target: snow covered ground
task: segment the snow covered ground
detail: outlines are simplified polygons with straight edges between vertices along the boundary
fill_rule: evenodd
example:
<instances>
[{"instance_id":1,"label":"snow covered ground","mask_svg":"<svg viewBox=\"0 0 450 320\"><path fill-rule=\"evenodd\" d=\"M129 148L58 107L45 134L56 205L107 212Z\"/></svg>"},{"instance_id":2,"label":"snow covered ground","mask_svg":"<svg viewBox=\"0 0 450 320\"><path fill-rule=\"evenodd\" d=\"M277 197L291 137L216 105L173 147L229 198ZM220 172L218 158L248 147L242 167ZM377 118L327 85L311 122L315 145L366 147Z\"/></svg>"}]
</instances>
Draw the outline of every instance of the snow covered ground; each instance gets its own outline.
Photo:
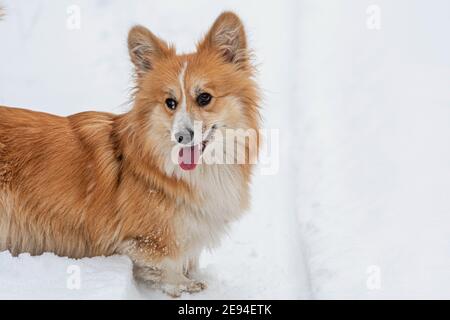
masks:
<instances>
[{"instance_id":1,"label":"snow covered ground","mask_svg":"<svg viewBox=\"0 0 450 320\"><path fill-rule=\"evenodd\" d=\"M295 72L298 82L300 107L296 132L299 136L298 153L298 190L297 207L311 284L313 298L450 298L450 44L448 40L450 3L446 1L384 1L305 1L299 17L299 63ZM380 30L366 28L366 8L376 3L381 15Z\"/></svg>"},{"instance_id":2,"label":"snow covered ground","mask_svg":"<svg viewBox=\"0 0 450 320\"><path fill-rule=\"evenodd\" d=\"M127 111L131 69L126 49L126 32L135 23L144 24L161 36L175 43L181 51L189 51L222 10L231 9L239 13L247 25L259 68L259 80L264 91L263 114L266 128L280 129L279 170L275 175L256 175L253 188L253 206L251 212L235 226L220 248L202 257L201 275L209 281L209 289L202 294L183 297L193 299L424 298L450 298L450 56L448 37L450 4L444 0L380 0L376 1L356 0L214 1L200 0L193 2L178 0L155 1L51 0L0 0L9 13L0 24L0 104L23 107L64 115L93 109L116 112ZM21 256L15 259L5 252L0 254L0 298L119 299L165 299L164 295L136 284L132 279L130 261L124 257L85 259L76 261L47 254L41 257ZM67 29L67 9L75 4L81 9L81 29Z\"/></svg>"}]
</instances>

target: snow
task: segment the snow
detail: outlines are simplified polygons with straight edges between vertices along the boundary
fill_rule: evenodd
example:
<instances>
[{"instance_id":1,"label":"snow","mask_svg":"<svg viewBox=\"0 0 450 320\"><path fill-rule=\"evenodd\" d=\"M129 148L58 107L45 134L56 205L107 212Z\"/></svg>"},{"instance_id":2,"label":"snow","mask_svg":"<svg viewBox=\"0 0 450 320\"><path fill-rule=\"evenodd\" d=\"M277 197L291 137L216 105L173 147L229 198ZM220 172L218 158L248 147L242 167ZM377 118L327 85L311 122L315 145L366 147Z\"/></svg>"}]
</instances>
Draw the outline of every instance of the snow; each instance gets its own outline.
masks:
<instances>
[{"instance_id":1,"label":"snow","mask_svg":"<svg viewBox=\"0 0 450 320\"><path fill-rule=\"evenodd\" d=\"M189 51L221 11L232 9L240 14L248 27L251 45L255 51L264 98L263 113L265 128L280 130L279 171L273 175L255 174L252 210L234 227L219 249L203 254L199 276L209 282L209 288L200 294L182 296L188 299L338 299L450 298L450 204L448 193L450 186L450 44L445 37L450 25L448 18L450 4L444 0L421 1L347 0L332 2L323 0L247 1L197 1L188 3L180 0L152 1L76 0L81 9L81 30L71 30L66 27L67 9L75 2L43 0L0 0L9 13L0 24L2 47L0 51L0 104L18 106L64 115L90 110L121 112L127 110L131 78L131 67L126 49L126 35L132 24L141 23L177 45L180 51ZM125 257L116 257L73 260L48 254L38 257L23 255L16 257L0 252L0 298L81 299L166 299L166 295L136 283L132 278L131 262ZM381 11L381 30L370 30L366 25L369 5L377 5ZM77 269L81 279L79 289L69 288Z\"/></svg>"},{"instance_id":2,"label":"snow","mask_svg":"<svg viewBox=\"0 0 450 320\"><path fill-rule=\"evenodd\" d=\"M308 9L300 15L299 54L301 62L297 70L300 91L298 97L302 105L297 129L300 139L298 157L298 191L297 208L311 281L311 295L316 298L396 299L401 298L450 298L450 203L449 199L450 179L450 43L442 38L449 29L450 3L443 1L376 1L382 13L381 29L377 32L360 26L365 23L365 10L372 1L345 1L337 3L306 1Z\"/></svg>"},{"instance_id":3,"label":"snow","mask_svg":"<svg viewBox=\"0 0 450 320\"><path fill-rule=\"evenodd\" d=\"M2 252L0 256L0 268L1 272L0 281L0 299L90 299L123 299L139 297L138 292L133 284L132 273L132 262L126 257L118 257L83 259L77 261L65 258L60 258L48 253L38 257L32 257L28 254L23 254L14 259L9 252ZM74 278L80 275L79 282Z\"/></svg>"}]
</instances>

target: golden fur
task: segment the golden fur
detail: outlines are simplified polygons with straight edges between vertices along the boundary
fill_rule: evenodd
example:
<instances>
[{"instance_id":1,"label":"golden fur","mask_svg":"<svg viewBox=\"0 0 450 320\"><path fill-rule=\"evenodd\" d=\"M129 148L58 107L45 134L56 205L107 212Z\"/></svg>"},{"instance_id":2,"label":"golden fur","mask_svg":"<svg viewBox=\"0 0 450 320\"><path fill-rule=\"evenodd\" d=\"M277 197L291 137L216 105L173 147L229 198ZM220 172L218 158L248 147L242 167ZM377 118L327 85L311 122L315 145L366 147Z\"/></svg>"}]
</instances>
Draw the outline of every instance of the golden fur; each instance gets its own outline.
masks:
<instances>
[{"instance_id":1,"label":"golden fur","mask_svg":"<svg viewBox=\"0 0 450 320\"><path fill-rule=\"evenodd\" d=\"M120 115L96 112L88 112L65 117L13 108L0 107L0 250L9 250L15 255L26 252L36 255L49 252L73 258L126 254L134 261L136 278L159 284L165 291L174 296L204 289L204 283L189 278L202 249L216 244L229 222L237 218L248 206L252 164L216 165L201 164L194 172L184 172L168 160L174 144L169 133L175 114L164 105L168 87L178 96L181 89L179 84L180 70L185 67L186 106L190 116L208 126L219 123L225 128L259 129L258 90L254 82L243 25L236 15L228 12L221 15L209 33L199 45L196 53L178 56L174 49L142 27L134 27L129 34L129 46L131 58L136 68L136 87L133 107L128 113ZM196 106L193 95L196 87L206 90L214 97L212 104L203 110Z\"/></svg>"}]
</instances>

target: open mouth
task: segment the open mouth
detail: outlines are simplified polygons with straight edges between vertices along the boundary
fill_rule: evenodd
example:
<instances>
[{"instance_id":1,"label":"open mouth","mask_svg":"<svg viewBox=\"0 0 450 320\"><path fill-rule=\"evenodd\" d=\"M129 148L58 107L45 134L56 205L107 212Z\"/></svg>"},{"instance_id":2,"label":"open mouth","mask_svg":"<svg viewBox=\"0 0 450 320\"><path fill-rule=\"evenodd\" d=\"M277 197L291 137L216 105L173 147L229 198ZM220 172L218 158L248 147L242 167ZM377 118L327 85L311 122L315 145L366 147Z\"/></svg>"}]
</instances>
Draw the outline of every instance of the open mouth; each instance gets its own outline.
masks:
<instances>
[{"instance_id":1,"label":"open mouth","mask_svg":"<svg viewBox=\"0 0 450 320\"><path fill-rule=\"evenodd\" d=\"M195 170L199 163L202 155L213 138L215 130L218 128L214 125L209 132L206 137L201 143L194 145L182 147L179 152L178 163L181 169L185 171L191 171Z\"/></svg>"}]
</instances>

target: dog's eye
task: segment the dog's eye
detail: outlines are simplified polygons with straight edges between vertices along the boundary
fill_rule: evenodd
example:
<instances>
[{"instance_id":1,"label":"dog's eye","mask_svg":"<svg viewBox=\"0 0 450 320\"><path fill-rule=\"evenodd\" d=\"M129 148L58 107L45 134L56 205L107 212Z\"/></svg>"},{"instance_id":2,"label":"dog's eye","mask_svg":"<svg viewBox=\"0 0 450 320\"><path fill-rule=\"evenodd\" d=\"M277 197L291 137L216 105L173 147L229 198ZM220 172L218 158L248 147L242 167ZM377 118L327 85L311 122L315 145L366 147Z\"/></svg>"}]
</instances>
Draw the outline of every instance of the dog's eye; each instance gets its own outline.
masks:
<instances>
[{"instance_id":1,"label":"dog's eye","mask_svg":"<svg viewBox=\"0 0 450 320\"><path fill-rule=\"evenodd\" d=\"M210 104L211 100L212 100L212 96L208 93L201 93L197 98L197 102L199 106L204 107Z\"/></svg>"},{"instance_id":2,"label":"dog's eye","mask_svg":"<svg viewBox=\"0 0 450 320\"><path fill-rule=\"evenodd\" d=\"M170 98L165 101L166 105L169 109L174 110L176 109L178 104L176 100Z\"/></svg>"}]
</instances>

